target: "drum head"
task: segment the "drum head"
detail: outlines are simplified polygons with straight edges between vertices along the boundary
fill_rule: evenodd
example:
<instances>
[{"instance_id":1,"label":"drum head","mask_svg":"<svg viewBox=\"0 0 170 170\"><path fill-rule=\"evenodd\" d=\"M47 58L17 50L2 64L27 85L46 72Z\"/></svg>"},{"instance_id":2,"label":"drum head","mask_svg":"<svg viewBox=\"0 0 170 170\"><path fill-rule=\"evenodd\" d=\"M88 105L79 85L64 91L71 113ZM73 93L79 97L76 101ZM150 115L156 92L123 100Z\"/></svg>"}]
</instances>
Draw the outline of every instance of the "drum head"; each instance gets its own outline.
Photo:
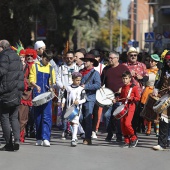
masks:
<instances>
[{"instance_id":1,"label":"drum head","mask_svg":"<svg viewBox=\"0 0 170 170\"><path fill-rule=\"evenodd\" d=\"M154 104L153 109L155 111L157 111L158 108L162 106L165 101L167 101L170 96L167 94L164 95Z\"/></svg>"},{"instance_id":2,"label":"drum head","mask_svg":"<svg viewBox=\"0 0 170 170\"><path fill-rule=\"evenodd\" d=\"M96 98L97 102L103 106L106 106L114 104L112 102L112 101L115 97L113 91L107 88L99 88L101 89L97 90L96 94Z\"/></svg>"},{"instance_id":3,"label":"drum head","mask_svg":"<svg viewBox=\"0 0 170 170\"><path fill-rule=\"evenodd\" d=\"M123 104L121 105L115 109L114 113L113 111L113 116L115 116L119 114L125 107L125 105Z\"/></svg>"},{"instance_id":4,"label":"drum head","mask_svg":"<svg viewBox=\"0 0 170 170\"><path fill-rule=\"evenodd\" d=\"M45 98L51 94L51 92L46 92L44 93L43 93L35 97L32 101L34 102L39 100Z\"/></svg>"},{"instance_id":5,"label":"drum head","mask_svg":"<svg viewBox=\"0 0 170 170\"><path fill-rule=\"evenodd\" d=\"M72 106L68 108L67 108L66 112L64 116L65 119L69 117L71 115L75 108L74 104L73 106Z\"/></svg>"}]
</instances>

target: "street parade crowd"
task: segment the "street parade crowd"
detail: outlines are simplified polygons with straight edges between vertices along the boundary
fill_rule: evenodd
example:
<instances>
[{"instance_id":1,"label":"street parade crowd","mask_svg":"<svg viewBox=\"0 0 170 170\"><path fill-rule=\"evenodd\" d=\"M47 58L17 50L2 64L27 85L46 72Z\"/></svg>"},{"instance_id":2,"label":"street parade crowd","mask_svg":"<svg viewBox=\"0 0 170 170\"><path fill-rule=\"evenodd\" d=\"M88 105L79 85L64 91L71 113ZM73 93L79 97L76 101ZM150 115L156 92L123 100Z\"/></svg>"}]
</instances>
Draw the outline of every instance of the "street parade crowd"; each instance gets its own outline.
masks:
<instances>
[{"instance_id":1,"label":"street parade crowd","mask_svg":"<svg viewBox=\"0 0 170 170\"><path fill-rule=\"evenodd\" d=\"M115 133L117 143L123 143L122 148L133 148L137 146L139 139L137 133L144 132L148 137L153 130L158 139L158 144L152 148L155 150L165 150L169 147L170 133L169 119L170 113L170 51L164 50L162 54L154 53L150 55L147 53L140 53L133 47L129 47L128 51L121 54L115 51L105 51L94 49L87 51L82 48L75 51L68 49L64 50L63 54L59 55L51 48L46 48L46 45L42 40L35 42L34 46L30 46L25 49L20 41L16 46L12 46L7 40L0 40L0 117L3 134L6 144L0 148L0 151L16 151L20 149L20 144L25 142L25 138L30 137L36 138L35 146L41 146L50 147L51 127L59 128L61 133L61 140L66 140L67 136L71 134L71 146L75 148L78 144L78 134L82 138L84 145L92 145L92 139L97 139L100 126L103 125L107 133L105 141L110 142L113 138Z\"/></svg>"}]
</instances>

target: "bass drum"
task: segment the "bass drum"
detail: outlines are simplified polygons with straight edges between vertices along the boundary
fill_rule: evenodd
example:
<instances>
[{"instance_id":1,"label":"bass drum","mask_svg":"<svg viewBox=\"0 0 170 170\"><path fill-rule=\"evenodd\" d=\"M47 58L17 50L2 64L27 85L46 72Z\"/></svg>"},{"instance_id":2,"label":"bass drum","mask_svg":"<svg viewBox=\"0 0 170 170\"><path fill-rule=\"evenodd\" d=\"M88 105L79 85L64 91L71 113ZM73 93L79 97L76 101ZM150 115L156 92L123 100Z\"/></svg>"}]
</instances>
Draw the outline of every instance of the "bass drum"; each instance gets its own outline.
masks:
<instances>
[{"instance_id":1,"label":"bass drum","mask_svg":"<svg viewBox=\"0 0 170 170\"><path fill-rule=\"evenodd\" d=\"M115 97L115 96L112 90L111 90L107 88L103 87L99 89L96 91L96 101L97 105L99 105L101 107L109 107L113 105L112 101Z\"/></svg>"},{"instance_id":2,"label":"bass drum","mask_svg":"<svg viewBox=\"0 0 170 170\"><path fill-rule=\"evenodd\" d=\"M149 121L155 122L153 121L157 119L157 114L153 109L154 104L159 100L159 97L156 97L151 94L149 94L148 98L141 113L140 112L140 116Z\"/></svg>"}]
</instances>

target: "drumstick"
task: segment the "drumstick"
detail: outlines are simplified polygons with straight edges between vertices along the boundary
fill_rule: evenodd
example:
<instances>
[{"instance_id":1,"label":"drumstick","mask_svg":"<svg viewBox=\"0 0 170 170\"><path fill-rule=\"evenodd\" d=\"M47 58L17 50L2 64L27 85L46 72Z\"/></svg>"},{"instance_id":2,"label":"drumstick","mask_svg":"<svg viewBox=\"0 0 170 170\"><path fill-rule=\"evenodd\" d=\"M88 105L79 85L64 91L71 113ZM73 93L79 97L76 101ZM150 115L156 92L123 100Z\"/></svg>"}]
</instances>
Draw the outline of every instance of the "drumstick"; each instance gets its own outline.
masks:
<instances>
[{"instance_id":1,"label":"drumstick","mask_svg":"<svg viewBox=\"0 0 170 170\"><path fill-rule=\"evenodd\" d=\"M168 89L170 88L165 88L159 91L160 92Z\"/></svg>"},{"instance_id":2,"label":"drumstick","mask_svg":"<svg viewBox=\"0 0 170 170\"><path fill-rule=\"evenodd\" d=\"M55 97L58 99L59 99L57 95L53 92ZM50 89L46 84L46 86L50 91Z\"/></svg>"}]
</instances>

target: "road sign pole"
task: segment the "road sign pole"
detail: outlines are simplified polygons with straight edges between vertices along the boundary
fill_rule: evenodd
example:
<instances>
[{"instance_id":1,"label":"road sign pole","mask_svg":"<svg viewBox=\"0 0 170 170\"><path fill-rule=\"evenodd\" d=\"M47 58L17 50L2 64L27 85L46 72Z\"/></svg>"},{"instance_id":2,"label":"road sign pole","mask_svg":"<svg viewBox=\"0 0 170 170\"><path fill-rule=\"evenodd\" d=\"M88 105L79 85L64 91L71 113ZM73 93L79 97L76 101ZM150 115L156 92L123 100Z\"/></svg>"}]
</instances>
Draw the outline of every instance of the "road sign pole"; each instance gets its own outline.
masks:
<instances>
[{"instance_id":1,"label":"road sign pole","mask_svg":"<svg viewBox=\"0 0 170 170\"><path fill-rule=\"evenodd\" d=\"M151 54L151 42L149 42L149 54Z\"/></svg>"}]
</instances>

